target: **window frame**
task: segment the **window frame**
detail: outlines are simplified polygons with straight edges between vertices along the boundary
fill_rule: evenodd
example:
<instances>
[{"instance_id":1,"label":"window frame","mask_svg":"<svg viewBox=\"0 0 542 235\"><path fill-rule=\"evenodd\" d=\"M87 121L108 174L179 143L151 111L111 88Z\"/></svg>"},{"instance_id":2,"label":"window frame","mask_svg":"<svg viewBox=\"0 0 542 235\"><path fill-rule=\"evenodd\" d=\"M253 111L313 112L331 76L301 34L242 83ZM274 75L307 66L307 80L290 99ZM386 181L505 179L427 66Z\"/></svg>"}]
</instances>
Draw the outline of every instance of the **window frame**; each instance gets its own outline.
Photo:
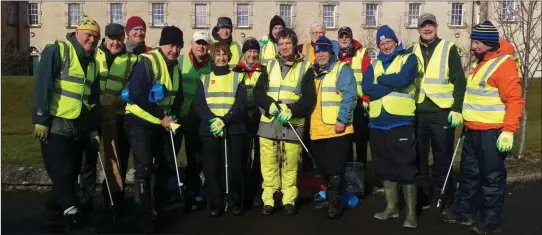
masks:
<instances>
[{"instance_id":1,"label":"window frame","mask_svg":"<svg viewBox=\"0 0 542 235\"><path fill-rule=\"evenodd\" d=\"M252 3L248 2L236 2L238 3L234 3L234 8L235 10L233 16L234 14L234 26L235 28L244 29L248 29L252 28L252 19L253 13L252 11L253 7ZM247 24L245 25L239 25L239 21L240 17L239 12L239 6L241 6L241 5L245 6L246 4L247 8L247 15L242 17L247 17Z\"/></svg>"},{"instance_id":2,"label":"window frame","mask_svg":"<svg viewBox=\"0 0 542 235\"><path fill-rule=\"evenodd\" d=\"M365 28L378 28L380 23L379 21L381 13L380 14L382 4L377 2L365 2L367 3L363 3L363 7L362 18L363 23L362 27ZM369 17L368 12L368 7L369 5L374 6L372 5L376 6L376 8L374 12L374 15L375 25L371 25L367 24L367 17Z\"/></svg>"},{"instance_id":3,"label":"window frame","mask_svg":"<svg viewBox=\"0 0 542 235\"><path fill-rule=\"evenodd\" d=\"M450 3L449 19L448 26L451 28L461 28L465 27L466 24L465 19L466 13L465 4L462 2L454 2ZM459 5L461 6L461 12L459 13L455 13L454 15L454 6L456 6ZM454 16L459 16L460 18L460 24L454 24Z\"/></svg>"},{"instance_id":4,"label":"window frame","mask_svg":"<svg viewBox=\"0 0 542 235\"><path fill-rule=\"evenodd\" d=\"M419 18L423 12L423 3L421 2L409 2L405 5L407 6L405 14L406 18L405 27L408 28L418 28L418 24ZM413 17L416 15L412 14L411 13L411 6L415 6L414 5L420 6L419 7L416 18L416 22L415 24L411 24L415 21L411 21L411 17Z\"/></svg>"},{"instance_id":5,"label":"window frame","mask_svg":"<svg viewBox=\"0 0 542 235\"><path fill-rule=\"evenodd\" d=\"M167 21L167 3L165 2L151 2L149 3L150 7L150 27L153 28L162 28L168 26ZM161 5L162 7L162 12L161 16L163 17L162 22L162 24L158 24L155 22L155 15L154 6L159 6ZM159 16L158 13L156 16Z\"/></svg>"},{"instance_id":6,"label":"window frame","mask_svg":"<svg viewBox=\"0 0 542 235\"><path fill-rule=\"evenodd\" d=\"M339 27L339 7L340 2L320 2L320 19L326 28L326 30L337 30ZM333 16L325 16L325 7L328 7L331 6L333 7ZM331 17L333 20L334 25L331 27L329 27L326 25L326 21L323 19L326 17Z\"/></svg>"},{"instance_id":7,"label":"window frame","mask_svg":"<svg viewBox=\"0 0 542 235\"><path fill-rule=\"evenodd\" d=\"M67 14L67 23L66 21L67 28L77 28L78 26L81 22L84 16L83 7L82 3L76 2L70 2L66 4L68 9ZM75 5L79 6L79 21L74 24L72 24L72 16L70 7Z\"/></svg>"},{"instance_id":8,"label":"window frame","mask_svg":"<svg viewBox=\"0 0 542 235\"><path fill-rule=\"evenodd\" d=\"M516 0L510 0L506 1L500 1L500 6L498 10L499 12L499 21L502 22L509 23L513 23L517 21L517 17L516 12L518 7L517 3L518 4ZM510 4L511 7L512 5L512 10L506 10L510 8L509 7L505 8L505 3Z\"/></svg>"},{"instance_id":9,"label":"window frame","mask_svg":"<svg viewBox=\"0 0 542 235\"><path fill-rule=\"evenodd\" d=\"M210 22L210 3L208 2L193 2L192 5L192 12L191 10L192 20L191 27L194 29L207 29L211 27ZM205 15L198 17L204 17L205 19L205 24L200 24L202 25L197 24L197 17L198 19L197 11L197 7L199 6L205 6Z\"/></svg>"},{"instance_id":10,"label":"window frame","mask_svg":"<svg viewBox=\"0 0 542 235\"><path fill-rule=\"evenodd\" d=\"M26 18L26 22L25 26L31 28L38 28L42 26L41 21L41 15L42 13L40 8L41 6L39 2L28 2L26 8L27 17ZM35 5L36 7L36 9L37 13L35 14L37 23L35 24L31 24L31 20L30 18L32 14L30 14L30 7Z\"/></svg>"},{"instance_id":11,"label":"window frame","mask_svg":"<svg viewBox=\"0 0 542 235\"><path fill-rule=\"evenodd\" d=\"M277 11L276 15L279 15L285 22L286 27L291 28L293 29L295 26L295 10L296 4L292 3L282 2L278 3L277 4ZM285 6L283 7L289 7L290 14L290 18L288 21L281 13L281 7Z\"/></svg>"},{"instance_id":12,"label":"window frame","mask_svg":"<svg viewBox=\"0 0 542 235\"><path fill-rule=\"evenodd\" d=\"M125 25L125 19L126 13L125 8L126 4L121 2L113 2L109 3L109 12L108 10L109 18L109 23L117 23L123 25ZM120 5L120 12L121 22L114 22L114 16L116 16L116 14L113 14L113 6L117 6Z\"/></svg>"}]
</instances>

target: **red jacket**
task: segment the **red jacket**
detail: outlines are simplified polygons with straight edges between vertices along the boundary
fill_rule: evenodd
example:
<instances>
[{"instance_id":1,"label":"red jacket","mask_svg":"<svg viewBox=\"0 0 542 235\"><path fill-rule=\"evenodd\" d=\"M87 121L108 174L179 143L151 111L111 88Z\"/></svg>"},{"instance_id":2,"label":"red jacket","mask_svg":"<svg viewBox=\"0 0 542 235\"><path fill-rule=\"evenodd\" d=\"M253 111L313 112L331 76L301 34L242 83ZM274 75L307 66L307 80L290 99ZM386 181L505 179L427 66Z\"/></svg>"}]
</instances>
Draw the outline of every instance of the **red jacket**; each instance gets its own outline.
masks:
<instances>
[{"instance_id":1,"label":"red jacket","mask_svg":"<svg viewBox=\"0 0 542 235\"><path fill-rule=\"evenodd\" d=\"M478 130L502 129L504 131L515 133L519 127L519 122L524 106L524 101L522 97L522 91L517 64L514 60L508 59L501 64L488 80L487 84L498 89L500 98L505 105L505 109L504 124L494 124L478 122L472 122L465 121L464 125L469 129ZM486 53L483 59L476 67L472 68L471 74L475 73L489 60L500 56L504 54L514 55L515 51L513 46L507 40L499 40L500 47L499 50Z\"/></svg>"},{"instance_id":2,"label":"red jacket","mask_svg":"<svg viewBox=\"0 0 542 235\"><path fill-rule=\"evenodd\" d=\"M342 54L340 50L339 52L339 56L337 58L338 61L344 62L350 64L351 64L352 60L355 55L355 53L350 53L343 56L343 52ZM362 70L362 73L365 73L366 70L370 64L370 58L367 53L366 51L363 57L361 66ZM354 42L354 46L353 50L354 52L362 48L362 44L358 41L353 39L352 42L353 44ZM365 95L364 95L360 98L367 103L369 103L369 97Z\"/></svg>"}]
</instances>

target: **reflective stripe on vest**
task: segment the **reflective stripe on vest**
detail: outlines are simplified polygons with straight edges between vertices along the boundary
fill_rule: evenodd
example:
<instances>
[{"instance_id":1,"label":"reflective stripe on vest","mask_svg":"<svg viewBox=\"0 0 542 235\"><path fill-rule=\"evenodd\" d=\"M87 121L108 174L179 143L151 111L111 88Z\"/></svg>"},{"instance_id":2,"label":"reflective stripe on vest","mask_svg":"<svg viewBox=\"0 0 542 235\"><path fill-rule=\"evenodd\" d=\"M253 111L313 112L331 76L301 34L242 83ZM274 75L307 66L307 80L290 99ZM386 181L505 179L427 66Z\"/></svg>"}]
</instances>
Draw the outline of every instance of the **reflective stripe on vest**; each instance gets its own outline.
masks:
<instances>
[{"instance_id":1,"label":"reflective stripe on vest","mask_svg":"<svg viewBox=\"0 0 542 235\"><path fill-rule=\"evenodd\" d=\"M243 80L244 75L236 72L230 72L229 74L221 76L217 76L213 73L202 76L202 80L204 88L205 98L208 106L211 111L217 116L222 117L227 114L233 105L235 101L236 94L239 83Z\"/></svg>"},{"instance_id":2,"label":"reflective stripe on vest","mask_svg":"<svg viewBox=\"0 0 542 235\"><path fill-rule=\"evenodd\" d=\"M347 63L341 62L336 62L333 67L331 71L325 75L323 79L320 83L321 104L321 108L322 120L324 124L331 125L335 125L337 121L342 99L342 95L337 88L337 82L340 72Z\"/></svg>"},{"instance_id":3,"label":"reflective stripe on vest","mask_svg":"<svg viewBox=\"0 0 542 235\"><path fill-rule=\"evenodd\" d=\"M375 118L380 116L382 108L383 109L390 114L404 116L414 116L416 106L414 96L416 87L413 82L409 87L402 89L396 89L390 93L379 99L370 102L369 111L370 118ZM409 54L397 55L387 69L385 70L380 60L373 61L374 75L374 84L377 84L378 78L382 75L397 73L399 73L404 64L410 56L416 56L410 53Z\"/></svg>"},{"instance_id":4,"label":"reflective stripe on vest","mask_svg":"<svg viewBox=\"0 0 542 235\"><path fill-rule=\"evenodd\" d=\"M275 58L275 56L277 52L277 45L271 41L268 41L268 43L264 45L263 46L261 50L260 59L261 64L267 64L267 62Z\"/></svg>"},{"instance_id":5,"label":"reflective stripe on vest","mask_svg":"<svg viewBox=\"0 0 542 235\"><path fill-rule=\"evenodd\" d=\"M448 61L450 50L454 43L444 40L442 40L435 48L433 53L426 66L422 60L423 56L419 44L415 44L413 50L418 58L418 65L424 73L417 77L417 82L419 84L418 94L416 94L417 98L417 103L422 103L426 95L436 104L441 108L450 108L453 103L453 85L449 81L449 70Z\"/></svg>"},{"instance_id":6,"label":"reflective stripe on vest","mask_svg":"<svg viewBox=\"0 0 542 235\"><path fill-rule=\"evenodd\" d=\"M289 104L297 102L301 95L301 83L305 74L311 65L308 61L297 62L292 66L284 78L282 76L281 67L276 59L274 59L267 63L267 71L269 75L269 88L266 94L275 100L284 104ZM300 125L304 125L304 118L294 118L290 120L292 124ZM274 117L269 118L262 114L261 121L265 123L269 123L273 121Z\"/></svg>"},{"instance_id":7,"label":"reflective stripe on vest","mask_svg":"<svg viewBox=\"0 0 542 235\"><path fill-rule=\"evenodd\" d=\"M310 63L314 63L315 58L314 49L310 41L302 46L302 53L305 57L304 60L310 62Z\"/></svg>"},{"instance_id":8,"label":"reflective stripe on vest","mask_svg":"<svg viewBox=\"0 0 542 235\"><path fill-rule=\"evenodd\" d=\"M464 120L486 123L494 123L496 124L504 122L505 110L505 106L499 95L498 89L487 84L488 80L501 64L505 62L511 55L502 55L492 59L483 64L481 68L474 74L471 73L468 78L462 113ZM473 68L478 65L473 64Z\"/></svg>"},{"instance_id":9,"label":"reflective stripe on vest","mask_svg":"<svg viewBox=\"0 0 542 235\"><path fill-rule=\"evenodd\" d=\"M99 71L101 96L101 100L103 103L106 99L107 101L106 96L114 97L119 96L120 92L125 86L129 78L131 72L134 66L137 61L137 55L131 54L124 54L116 57L110 68L108 67L105 52L101 51L103 50L98 47L96 55L96 60L99 65Z\"/></svg>"},{"instance_id":10,"label":"reflective stripe on vest","mask_svg":"<svg viewBox=\"0 0 542 235\"><path fill-rule=\"evenodd\" d=\"M170 77L166 61L165 61L161 53L158 49L154 49L149 52L139 55L148 59L150 63L151 69L152 74L151 74L153 83L158 84L162 84L166 87L167 93L165 98L158 102L158 104L164 111L165 115L170 115L170 109L173 102L179 89L180 77L180 69L178 63L173 69L173 78ZM127 104L126 109L126 113L131 113L151 123L160 124L161 120L145 111L135 104Z\"/></svg>"},{"instance_id":11,"label":"reflective stripe on vest","mask_svg":"<svg viewBox=\"0 0 542 235\"><path fill-rule=\"evenodd\" d=\"M362 48L362 49L357 51L355 56L352 58L351 65L350 65L356 80L357 93L360 98L363 94L361 85L363 77L362 70L362 64L363 58L366 52L366 48Z\"/></svg>"},{"instance_id":12,"label":"reflective stripe on vest","mask_svg":"<svg viewBox=\"0 0 542 235\"><path fill-rule=\"evenodd\" d=\"M88 100L91 94L91 88L93 83L96 79L98 74L97 67L94 61L88 63L86 74L81 66L78 56L71 42L67 41L56 41L59 47L59 51L60 59L63 63L60 78L54 79L53 91L51 95L50 108L50 113L51 115L67 119L76 119L80 115L82 106L84 103L87 108L91 109L94 106L88 104Z\"/></svg>"},{"instance_id":13,"label":"reflective stripe on vest","mask_svg":"<svg viewBox=\"0 0 542 235\"><path fill-rule=\"evenodd\" d=\"M201 76L211 73L211 67L210 62L206 65L196 71L190 59L189 55L180 55L178 60L180 67L182 83L183 90L184 100L181 106L181 110L179 116L182 117L188 115L191 106L195 98L198 86L198 81L201 81Z\"/></svg>"}]
</instances>

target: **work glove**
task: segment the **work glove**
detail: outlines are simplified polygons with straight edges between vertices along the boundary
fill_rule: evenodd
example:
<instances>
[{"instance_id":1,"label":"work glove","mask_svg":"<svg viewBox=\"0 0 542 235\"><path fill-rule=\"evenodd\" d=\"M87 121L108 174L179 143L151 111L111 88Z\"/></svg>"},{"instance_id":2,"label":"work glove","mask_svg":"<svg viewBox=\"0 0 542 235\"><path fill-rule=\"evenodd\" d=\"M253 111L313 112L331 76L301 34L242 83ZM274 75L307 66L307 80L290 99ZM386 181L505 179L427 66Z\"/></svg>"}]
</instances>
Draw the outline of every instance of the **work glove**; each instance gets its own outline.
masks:
<instances>
[{"instance_id":1,"label":"work glove","mask_svg":"<svg viewBox=\"0 0 542 235\"><path fill-rule=\"evenodd\" d=\"M270 113L273 117L274 116L278 115L280 111L279 112L279 108L276 103L271 103L270 107L269 108L269 115Z\"/></svg>"},{"instance_id":2,"label":"work glove","mask_svg":"<svg viewBox=\"0 0 542 235\"><path fill-rule=\"evenodd\" d=\"M217 133L223 130L223 129L225 125L221 118L215 118L210 120L211 124L210 127L210 131L213 133Z\"/></svg>"},{"instance_id":3,"label":"work glove","mask_svg":"<svg viewBox=\"0 0 542 235\"><path fill-rule=\"evenodd\" d=\"M38 124L35 124L34 135L37 138L41 141L43 141L47 139L49 132L49 127L47 126L42 125Z\"/></svg>"},{"instance_id":4,"label":"work glove","mask_svg":"<svg viewBox=\"0 0 542 235\"><path fill-rule=\"evenodd\" d=\"M448 122L452 125L450 126L454 128L458 126L459 126L463 123L463 119L462 114L457 112L452 111L449 113L448 120Z\"/></svg>"},{"instance_id":5,"label":"work glove","mask_svg":"<svg viewBox=\"0 0 542 235\"><path fill-rule=\"evenodd\" d=\"M101 143L100 139L101 139L98 133L98 131L92 131L90 134L90 140L92 145L97 149L99 149Z\"/></svg>"},{"instance_id":6,"label":"work glove","mask_svg":"<svg viewBox=\"0 0 542 235\"><path fill-rule=\"evenodd\" d=\"M175 133L178 128L182 126L181 125L174 122L170 122L170 130L171 130Z\"/></svg>"},{"instance_id":7,"label":"work glove","mask_svg":"<svg viewBox=\"0 0 542 235\"><path fill-rule=\"evenodd\" d=\"M283 108L281 106L281 110L282 109L279 115L278 116L278 121L282 124L286 124L291 119L292 115L292 113L290 109L287 106Z\"/></svg>"},{"instance_id":8,"label":"work glove","mask_svg":"<svg viewBox=\"0 0 542 235\"><path fill-rule=\"evenodd\" d=\"M177 119L178 118L174 115L171 115L169 116L172 121L176 121Z\"/></svg>"},{"instance_id":9,"label":"work glove","mask_svg":"<svg viewBox=\"0 0 542 235\"><path fill-rule=\"evenodd\" d=\"M221 130L218 132L212 134L216 137L223 137L224 132L225 131Z\"/></svg>"},{"instance_id":10,"label":"work glove","mask_svg":"<svg viewBox=\"0 0 542 235\"><path fill-rule=\"evenodd\" d=\"M496 145L497 149L501 152L508 152L512 150L513 146L513 133L511 132L503 131L500 135L497 141Z\"/></svg>"}]
</instances>

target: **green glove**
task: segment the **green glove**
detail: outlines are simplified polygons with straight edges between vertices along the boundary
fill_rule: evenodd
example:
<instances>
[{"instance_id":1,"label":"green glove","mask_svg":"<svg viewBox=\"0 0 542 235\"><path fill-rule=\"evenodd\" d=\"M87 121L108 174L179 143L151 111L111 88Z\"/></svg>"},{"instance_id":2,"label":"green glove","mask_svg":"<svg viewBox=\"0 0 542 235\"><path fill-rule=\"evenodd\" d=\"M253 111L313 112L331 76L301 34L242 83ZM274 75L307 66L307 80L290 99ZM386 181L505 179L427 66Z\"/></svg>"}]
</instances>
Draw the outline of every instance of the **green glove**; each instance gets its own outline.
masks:
<instances>
[{"instance_id":1,"label":"green glove","mask_svg":"<svg viewBox=\"0 0 542 235\"><path fill-rule=\"evenodd\" d=\"M169 116L171 120L175 121L177 119L175 115L171 115Z\"/></svg>"},{"instance_id":2,"label":"green glove","mask_svg":"<svg viewBox=\"0 0 542 235\"><path fill-rule=\"evenodd\" d=\"M455 128L455 127L459 126L463 123L463 119L462 114L457 112L451 111L449 114L448 118L448 122L451 123L451 127Z\"/></svg>"},{"instance_id":3,"label":"green glove","mask_svg":"<svg viewBox=\"0 0 542 235\"><path fill-rule=\"evenodd\" d=\"M497 149L501 152L508 152L512 150L513 146L513 133L511 132L503 131L500 135L497 141L496 145Z\"/></svg>"},{"instance_id":4,"label":"green glove","mask_svg":"<svg viewBox=\"0 0 542 235\"><path fill-rule=\"evenodd\" d=\"M223 137L224 132L225 131L221 130L214 136Z\"/></svg>"},{"instance_id":5,"label":"green glove","mask_svg":"<svg viewBox=\"0 0 542 235\"><path fill-rule=\"evenodd\" d=\"M37 124L35 124L34 135L37 138L41 141L43 141L47 139L49 132L49 127L43 125Z\"/></svg>"},{"instance_id":6,"label":"green glove","mask_svg":"<svg viewBox=\"0 0 542 235\"><path fill-rule=\"evenodd\" d=\"M282 124L286 124L291 119L292 115L291 111L290 109L286 107L285 109L284 107L278 116L278 121Z\"/></svg>"},{"instance_id":7,"label":"green glove","mask_svg":"<svg viewBox=\"0 0 542 235\"><path fill-rule=\"evenodd\" d=\"M210 131L214 133L218 133L219 132L223 129L225 125L221 118L215 118L215 119L211 125L210 126Z\"/></svg>"},{"instance_id":8,"label":"green glove","mask_svg":"<svg viewBox=\"0 0 542 235\"><path fill-rule=\"evenodd\" d=\"M100 141L101 143L100 139L101 139L98 133L98 131L92 131L90 134L90 139L91 143L95 146L93 147L99 148L100 146Z\"/></svg>"},{"instance_id":9,"label":"green glove","mask_svg":"<svg viewBox=\"0 0 542 235\"><path fill-rule=\"evenodd\" d=\"M269 108L269 114L272 114L270 115L274 116L278 115L279 111L279 109L278 107L275 103L271 103L271 104Z\"/></svg>"}]
</instances>

